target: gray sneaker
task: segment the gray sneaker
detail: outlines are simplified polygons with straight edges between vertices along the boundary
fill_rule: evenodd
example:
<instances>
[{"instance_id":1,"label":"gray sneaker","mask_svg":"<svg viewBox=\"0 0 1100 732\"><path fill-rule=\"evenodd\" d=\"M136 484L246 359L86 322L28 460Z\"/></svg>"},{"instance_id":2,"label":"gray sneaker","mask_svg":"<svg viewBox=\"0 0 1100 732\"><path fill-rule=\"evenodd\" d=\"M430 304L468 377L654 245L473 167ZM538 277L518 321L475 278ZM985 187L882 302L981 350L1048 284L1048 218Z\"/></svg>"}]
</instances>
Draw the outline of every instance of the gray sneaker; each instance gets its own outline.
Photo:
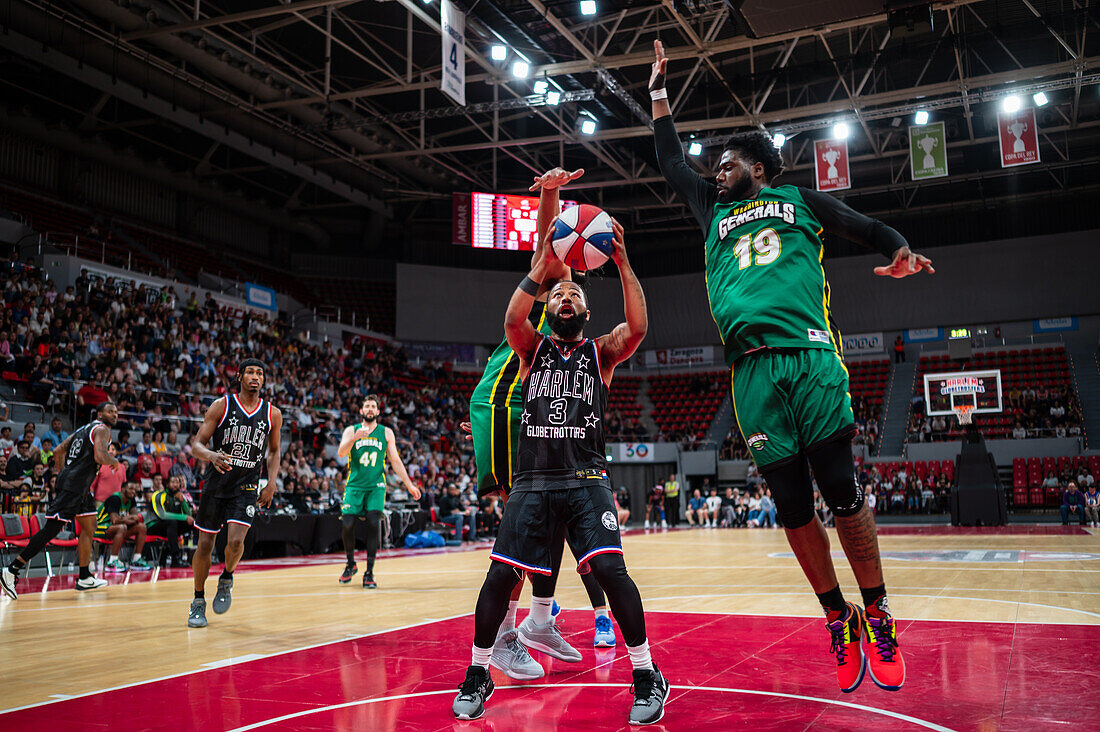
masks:
<instances>
[{"instance_id":1,"label":"gray sneaker","mask_svg":"<svg viewBox=\"0 0 1100 732\"><path fill-rule=\"evenodd\" d=\"M188 626L196 628L206 627L207 623L205 611L206 611L206 599L196 598L191 602L188 621Z\"/></svg>"},{"instance_id":2,"label":"gray sneaker","mask_svg":"<svg viewBox=\"0 0 1100 732\"><path fill-rule=\"evenodd\" d=\"M654 664L652 670L634 669L633 674L633 683L632 688L635 698L628 717L629 724L634 726L654 724L662 719L664 714L664 704L669 695L670 685Z\"/></svg>"},{"instance_id":3,"label":"gray sneaker","mask_svg":"<svg viewBox=\"0 0 1100 732\"><path fill-rule=\"evenodd\" d=\"M562 636L559 629L553 621L546 625L537 625L528 616L518 628L519 640L528 648L540 651L560 660L573 663L581 661L582 657L579 651L572 647Z\"/></svg>"},{"instance_id":4,"label":"gray sneaker","mask_svg":"<svg viewBox=\"0 0 1100 732\"><path fill-rule=\"evenodd\" d=\"M474 720L480 718L485 712L484 704L492 696L495 686L487 669L476 665L468 666L466 677L452 706L452 710L456 719L465 720Z\"/></svg>"},{"instance_id":5,"label":"gray sneaker","mask_svg":"<svg viewBox=\"0 0 1100 732\"><path fill-rule=\"evenodd\" d=\"M17 576L5 565L0 571L0 588L13 600L17 599L16 585L17 581Z\"/></svg>"},{"instance_id":6,"label":"gray sneaker","mask_svg":"<svg viewBox=\"0 0 1100 732\"><path fill-rule=\"evenodd\" d=\"M232 600L231 592L233 585L233 579L218 579L217 591L212 603L212 609L217 614L223 614L227 612L231 606Z\"/></svg>"},{"instance_id":7,"label":"gray sneaker","mask_svg":"<svg viewBox=\"0 0 1100 732\"><path fill-rule=\"evenodd\" d=\"M531 657L527 650L519 641L517 631L513 629L498 635L488 664L500 670L508 677L517 680L532 680L544 676L544 668Z\"/></svg>"}]
</instances>

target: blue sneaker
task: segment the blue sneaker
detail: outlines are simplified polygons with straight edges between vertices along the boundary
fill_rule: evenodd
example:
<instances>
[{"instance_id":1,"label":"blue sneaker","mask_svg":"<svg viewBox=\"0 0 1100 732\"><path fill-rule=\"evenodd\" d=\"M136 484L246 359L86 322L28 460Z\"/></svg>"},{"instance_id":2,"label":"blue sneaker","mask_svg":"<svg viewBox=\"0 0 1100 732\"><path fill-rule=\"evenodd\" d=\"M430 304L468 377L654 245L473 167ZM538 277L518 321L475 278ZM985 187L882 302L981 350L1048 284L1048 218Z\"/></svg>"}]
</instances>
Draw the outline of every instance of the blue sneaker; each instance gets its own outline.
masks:
<instances>
[{"instance_id":1,"label":"blue sneaker","mask_svg":"<svg viewBox=\"0 0 1100 732\"><path fill-rule=\"evenodd\" d=\"M555 600L552 602L551 617L556 619L556 618L560 613L562 608Z\"/></svg>"},{"instance_id":2,"label":"blue sneaker","mask_svg":"<svg viewBox=\"0 0 1100 732\"><path fill-rule=\"evenodd\" d=\"M616 637L610 617L602 615L595 617L594 647L599 648L606 648L616 646Z\"/></svg>"}]
</instances>

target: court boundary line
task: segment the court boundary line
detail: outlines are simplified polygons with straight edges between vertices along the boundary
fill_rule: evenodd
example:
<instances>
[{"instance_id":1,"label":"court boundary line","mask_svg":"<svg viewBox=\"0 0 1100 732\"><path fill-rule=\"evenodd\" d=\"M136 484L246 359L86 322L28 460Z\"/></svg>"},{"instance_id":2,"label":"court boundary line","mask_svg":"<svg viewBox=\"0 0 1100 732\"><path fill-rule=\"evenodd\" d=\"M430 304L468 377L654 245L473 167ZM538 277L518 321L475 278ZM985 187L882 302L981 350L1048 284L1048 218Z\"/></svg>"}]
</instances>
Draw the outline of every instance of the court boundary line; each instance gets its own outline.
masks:
<instances>
[{"instance_id":1,"label":"court boundary line","mask_svg":"<svg viewBox=\"0 0 1100 732\"><path fill-rule=\"evenodd\" d=\"M895 718L937 732L956 732L951 728L898 712L845 701L779 692L723 687L670 685L670 689L690 693L694 691L729 693L788 698L849 708ZM292 713L232 729L227 732L244 732L322 712L334 711L340 709L383 702L456 693L452 689L436 690L373 698L324 706ZM562 683L558 684L532 684L498 686L496 691L519 689L561 688L628 688L630 684L606 683Z\"/></svg>"},{"instance_id":2,"label":"court boundary line","mask_svg":"<svg viewBox=\"0 0 1100 732\"><path fill-rule=\"evenodd\" d=\"M253 658L219 666L200 668L192 670L120 685L67 696L63 699L56 699L0 710L0 716L19 711L50 705L64 701L98 695L143 685L227 668L243 663L266 659L286 654L309 650L339 643L359 640L377 635L411 629L432 623L449 621L472 615L471 611L450 616L426 619L420 622L398 627L385 629L364 634L358 634L319 643L259 655Z\"/></svg>"}]
</instances>

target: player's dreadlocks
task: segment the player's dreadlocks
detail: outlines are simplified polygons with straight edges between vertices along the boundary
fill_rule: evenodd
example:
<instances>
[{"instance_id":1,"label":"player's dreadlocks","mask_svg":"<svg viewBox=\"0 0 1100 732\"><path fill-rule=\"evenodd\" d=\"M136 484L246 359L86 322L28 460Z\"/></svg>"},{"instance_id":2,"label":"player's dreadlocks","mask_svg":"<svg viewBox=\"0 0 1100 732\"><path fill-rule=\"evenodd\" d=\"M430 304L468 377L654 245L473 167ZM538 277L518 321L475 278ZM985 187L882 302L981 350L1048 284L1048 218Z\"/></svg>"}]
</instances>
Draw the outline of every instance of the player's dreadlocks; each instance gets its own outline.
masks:
<instances>
[{"instance_id":1,"label":"player's dreadlocks","mask_svg":"<svg viewBox=\"0 0 1100 732\"><path fill-rule=\"evenodd\" d=\"M763 164L766 178L769 183L783 172L784 166L780 152L774 145L770 136L765 132L757 130L733 135L726 144L725 148L737 152L752 164L759 162Z\"/></svg>"}]
</instances>

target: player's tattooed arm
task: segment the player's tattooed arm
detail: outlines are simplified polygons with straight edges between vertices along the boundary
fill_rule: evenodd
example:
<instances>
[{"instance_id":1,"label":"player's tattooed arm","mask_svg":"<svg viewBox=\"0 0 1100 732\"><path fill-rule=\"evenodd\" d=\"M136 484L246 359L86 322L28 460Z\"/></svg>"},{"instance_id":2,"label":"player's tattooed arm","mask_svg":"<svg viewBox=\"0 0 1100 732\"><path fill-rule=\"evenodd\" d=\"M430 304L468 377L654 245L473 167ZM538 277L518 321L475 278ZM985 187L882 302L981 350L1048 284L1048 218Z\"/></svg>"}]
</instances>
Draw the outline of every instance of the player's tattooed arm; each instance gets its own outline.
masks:
<instances>
[{"instance_id":1,"label":"player's tattooed arm","mask_svg":"<svg viewBox=\"0 0 1100 732\"><path fill-rule=\"evenodd\" d=\"M271 405L271 423L268 438L267 471L268 481L261 491L258 502L261 507L265 507L270 504L277 486L277 479L281 466L281 437L282 419L281 410Z\"/></svg>"},{"instance_id":2,"label":"player's tattooed arm","mask_svg":"<svg viewBox=\"0 0 1100 732\"><path fill-rule=\"evenodd\" d=\"M623 287L625 322L615 327L610 334L597 338L597 345L600 353L601 369L605 384L609 384L615 367L630 357L636 350L646 335L648 328L648 316L644 294L640 282L630 266L625 247L624 229L617 220L612 219L615 236L612 258L618 267Z\"/></svg>"}]
</instances>

